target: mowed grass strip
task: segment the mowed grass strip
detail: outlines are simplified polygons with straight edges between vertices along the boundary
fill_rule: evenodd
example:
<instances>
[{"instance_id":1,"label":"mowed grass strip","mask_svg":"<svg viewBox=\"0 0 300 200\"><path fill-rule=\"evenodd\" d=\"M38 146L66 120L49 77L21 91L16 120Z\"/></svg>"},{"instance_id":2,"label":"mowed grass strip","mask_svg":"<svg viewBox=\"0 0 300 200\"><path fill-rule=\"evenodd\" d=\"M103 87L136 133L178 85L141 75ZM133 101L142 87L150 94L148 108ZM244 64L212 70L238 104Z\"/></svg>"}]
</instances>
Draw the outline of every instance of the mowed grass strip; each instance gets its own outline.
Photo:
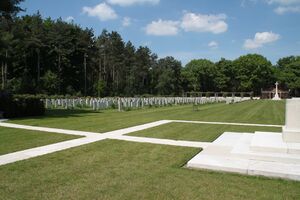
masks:
<instances>
[{"instance_id":1,"label":"mowed grass strip","mask_svg":"<svg viewBox=\"0 0 300 200\"><path fill-rule=\"evenodd\" d=\"M285 101L257 100L255 101L250 101L234 104L227 105L223 103L199 105L198 107L198 111L194 111L192 105L176 106L157 108L148 108L123 112L119 112L116 110L105 110L100 112L96 112L88 110L48 110L46 115L42 117L35 117L11 120L11 122L16 123L38 126L61 128L67 129L89 131L101 133L151 122L159 120L171 119L178 120L190 120L207 121L230 122L251 123L266 124L274 124L283 125L284 121Z\"/></svg>"},{"instance_id":2,"label":"mowed grass strip","mask_svg":"<svg viewBox=\"0 0 300 200\"><path fill-rule=\"evenodd\" d=\"M60 134L54 133L49 133L34 131L23 130L19 129L9 128L0 127L0 155L1 155L18 151L32 148L46 145L64 141L79 138L80 136Z\"/></svg>"},{"instance_id":3,"label":"mowed grass strip","mask_svg":"<svg viewBox=\"0 0 300 200\"><path fill-rule=\"evenodd\" d=\"M249 176L227 173L188 169L183 167L189 159L198 153L200 149L161 145L145 144L113 140L105 140L94 143L32 159L22 161L0 167L0 195L2 199L55 199L120 199L124 200L143 199L220 199L228 200L239 199L300 199L300 182Z\"/></svg>"},{"instance_id":4,"label":"mowed grass strip","mask_svg":"<svg viewBox=\"0 0 300 200\"><path fill-rule=\"evenodd\" d=\"M127 135L134 136L167 139L181 140L194 141L211 142L218 138L223 132L248 132L253 133L256 131L279 132L283 131L281 128L271 127L249 126L224 125L204 124L182 123L177 123L173 123L165 124L160 126L148 129L141 131L134 132Z\"/></svg>"}]
</instances>

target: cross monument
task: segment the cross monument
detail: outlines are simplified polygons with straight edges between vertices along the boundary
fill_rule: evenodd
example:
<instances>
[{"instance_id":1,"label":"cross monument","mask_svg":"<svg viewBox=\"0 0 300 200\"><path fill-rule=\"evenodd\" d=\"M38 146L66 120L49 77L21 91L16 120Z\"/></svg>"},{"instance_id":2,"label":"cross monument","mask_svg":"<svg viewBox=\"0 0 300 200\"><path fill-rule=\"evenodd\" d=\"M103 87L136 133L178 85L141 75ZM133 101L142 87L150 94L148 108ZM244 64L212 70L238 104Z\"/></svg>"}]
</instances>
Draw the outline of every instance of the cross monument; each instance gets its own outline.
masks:
<instances>
[{"instance_id":1,"label":"cross monument","mask_svg":"<svg viewBox=\"0 0 300 200\"><path fill-rule=\"evenodd\" d=\"M281 100L281 98L279 96L278 91L278 87L279 83L277 82L276 81L275 86L276 86L275 95L272 99L273 100Z\"/></svg>"}]
</instances>

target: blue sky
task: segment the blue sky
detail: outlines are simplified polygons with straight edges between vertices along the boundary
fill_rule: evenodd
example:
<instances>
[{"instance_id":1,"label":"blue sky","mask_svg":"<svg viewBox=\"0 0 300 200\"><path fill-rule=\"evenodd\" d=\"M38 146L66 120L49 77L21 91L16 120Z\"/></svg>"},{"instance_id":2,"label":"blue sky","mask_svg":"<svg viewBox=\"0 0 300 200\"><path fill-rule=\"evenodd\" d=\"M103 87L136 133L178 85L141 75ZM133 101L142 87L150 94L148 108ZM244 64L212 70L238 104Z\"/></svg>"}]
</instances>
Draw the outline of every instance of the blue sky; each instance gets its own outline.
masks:
<instances>
[{"instance_id":1,"label":"blue sky","mask_svg":"<svg viewBox=\"0 0 300 200\"><path fill-rule=\"evenodd\" d=\"M104 28L110 31L118 31L125 41L129 40L136 46L147 46L160 57L173 56L185 64L192 59L207 58L216 61L223 57L229 59L233 59L248 53L258 53L263 55L274 63L281 57L292 55L300 55L300 0L185 0L68 0L25 0L21 7L26 8L26 14L31 14L39 10L43 17L50 17L54 19L60 17L67 21L71 21L84 27L93 28L96 35L100 34Z\"/></svg>"}]
</instances>

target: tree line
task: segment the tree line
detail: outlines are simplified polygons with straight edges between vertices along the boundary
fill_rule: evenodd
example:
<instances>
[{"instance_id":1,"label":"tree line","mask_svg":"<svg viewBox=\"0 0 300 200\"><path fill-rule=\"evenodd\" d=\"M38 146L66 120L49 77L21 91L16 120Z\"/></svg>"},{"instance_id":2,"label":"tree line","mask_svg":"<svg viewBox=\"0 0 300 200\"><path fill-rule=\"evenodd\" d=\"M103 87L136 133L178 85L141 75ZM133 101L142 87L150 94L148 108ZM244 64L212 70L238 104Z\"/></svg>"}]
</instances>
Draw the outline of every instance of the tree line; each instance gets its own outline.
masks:
<instances>
[{"instance_id":1,"label":"tree line","mask_svg":"<svg viewBox=\"0 0 300 200\"><path fill-rule=\"evenodd\" d=\"M293 95L299 95L300 89L300 56L292 56L279 59L275 66L263 56L256 54L250 54L242 56L234 60L227 60L223 58L216 63L206 59L191 60L184 68L181 62L172 57L160 58L147 47L142 46L136 47L129 41L125 43L120 34L114 31L110 32L103 30L99 36L95 35L92 29L81 27L73 22L69 23L60 19L54 20L50 18L43 19L39 13L17 17L16 13L23 9L17 7L21 0L3 0L9 3L5 6L1 5L0 40L1 84L2 89L18 94L28 93L33 94L64 95L68 94L82 96L115 96L156 95L182 95L183 92L196 91L210 92L215 91L240 91L248 92L252 91L256 94L260 94L261 89L271 88L275 81L279 81L282 88L290 90Z\"/></svg>"}]
</instances>

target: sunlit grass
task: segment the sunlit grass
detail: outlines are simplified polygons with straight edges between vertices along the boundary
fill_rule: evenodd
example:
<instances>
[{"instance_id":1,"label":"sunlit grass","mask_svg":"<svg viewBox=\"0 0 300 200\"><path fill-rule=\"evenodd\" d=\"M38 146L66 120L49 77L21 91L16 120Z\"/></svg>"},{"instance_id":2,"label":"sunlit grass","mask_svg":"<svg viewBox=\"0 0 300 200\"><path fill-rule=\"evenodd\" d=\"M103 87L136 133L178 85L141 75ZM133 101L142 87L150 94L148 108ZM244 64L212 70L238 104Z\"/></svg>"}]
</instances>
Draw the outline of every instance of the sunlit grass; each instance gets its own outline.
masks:
<instances>
[{"instance_id":1,"label":"sunlit grass","mask_svg":"<svg viewBox=\"0 0 300 200\"><path fill-rule=\"evenodd\" d=\"M36 147L59 142L72 139L78 138L81 136L69 135L53 133L49 133L34 131L23 130L19 129L9 128L0 127L0 155L10 153L17 151L23 150Z\"/></svg>"},{"instance_id":2,"label":"sunlit grass","mask_svg":"<svg viewBox=\"0 0 300 200\"><path fill-rule=\"evenodd\" d=\"M107 110L100 112L95 112L87 110L49 110L45 116L41 117L11 120L11 122L31 125L51 127L98 132L105 132L133 126L155 121L167 119L197 120L208 121L233 122L269 124L275 124L284 125L284 101L259 100L227 105L222 103L218 104L212 104L200 105L198 111L194 111L192 105L180 106L175 106L159 108L143 109L124 112L119 112L116 110Z\"/></svg>"},{"instance_id":3,"label":"sunlit grass","mask_svg":"<svg viewBox=\"0 0 300 200\"><path fill-rule=\"evenodd\" d=\"M186 169L181 166L198 153L200 149L127 142L110 140L106 140L91 144L15 163L0 167L0 197L5 200L14 199L96 199L190 199L269 199L300 199L300 182L273 179L207 171Z\"/></svg>"},{"instance_id":4,"label":"sunlit grass","mask_svg":"<svg viewBox=\"0 0 300 200\"><path fill-rule=\"evenodd\" d=\"M223 133L226 132L251 132L260 131L277 132L281 132L281 128L271 127L249 126L222 125L206 124L179 123L170 123L164 125L140 131L128 134L128 135L146 137L169 139L194 141L211 142L213 141Z\"/></svg>"}]
</instances>

